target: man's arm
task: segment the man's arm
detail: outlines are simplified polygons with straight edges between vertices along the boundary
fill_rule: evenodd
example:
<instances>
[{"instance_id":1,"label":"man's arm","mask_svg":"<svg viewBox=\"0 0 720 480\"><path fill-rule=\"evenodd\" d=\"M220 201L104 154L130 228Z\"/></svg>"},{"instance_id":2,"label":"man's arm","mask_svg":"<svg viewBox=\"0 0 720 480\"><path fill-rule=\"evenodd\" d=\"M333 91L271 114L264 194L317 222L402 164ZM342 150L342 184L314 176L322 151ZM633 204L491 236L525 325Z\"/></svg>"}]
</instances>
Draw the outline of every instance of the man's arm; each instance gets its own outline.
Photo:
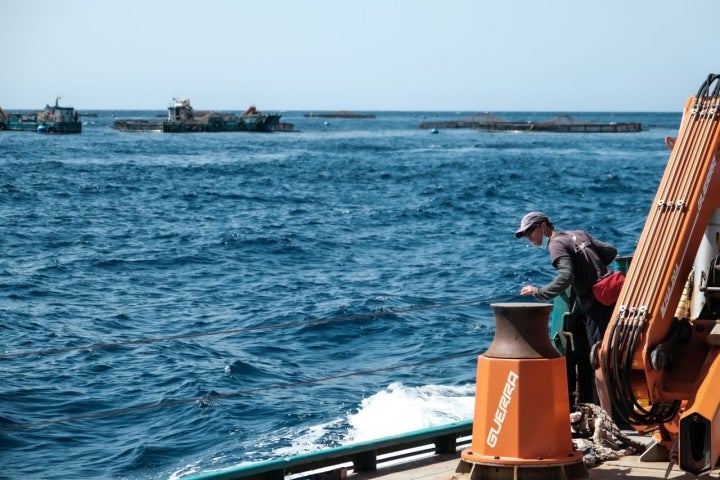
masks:
<instances>
[{"instance_id":1,"label":"man's arm","mask_svg":"<svg viewBox=\"0 0 720 480\"><path fill-rule=\"evenodd\" d=\"M535 298L542 300L549 300L563 293L571 284L573 277L573 269L571 259L567 256L562 256L556 259L554 267L558 270L558 272L555 278L548 284L543 287L538 288L534 295Z\"/></svg>"}]
</instances>

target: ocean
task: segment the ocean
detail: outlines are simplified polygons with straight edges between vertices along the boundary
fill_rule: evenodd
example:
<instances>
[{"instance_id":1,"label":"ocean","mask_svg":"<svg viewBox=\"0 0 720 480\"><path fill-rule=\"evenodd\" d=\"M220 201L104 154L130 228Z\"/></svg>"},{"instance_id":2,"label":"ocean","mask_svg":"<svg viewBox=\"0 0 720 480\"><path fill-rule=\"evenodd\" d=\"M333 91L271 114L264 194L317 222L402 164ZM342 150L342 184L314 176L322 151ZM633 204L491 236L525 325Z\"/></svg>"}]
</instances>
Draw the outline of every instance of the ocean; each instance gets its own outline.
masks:
<instances>
[{"instance_id":1,"label":"ocean","mask_svg":"<svg viewBox=\"0 0 720 480\"><path fill-rule=\"evenodd\" d=\"M496 132L443 129L436 135L418 127L421 121L462 119L476 112L375 112L376 119L305 118L302 112L283 112L282 122L294 123L296 132L176 134L118 132L110 127L115 118L153 118L158 112L97 111L97 117L85 117L81 135L49 136L23 132L0 132L0 205L3 227L0 267L0 478L175 479L216 469L297 454L472 418L476 360L494 338L492 303L529 300L517 296L523 284L545 284L554 276L545 251L513 236L524 212L540 209L561 229L583 229L617 247L620 255L632 255L669 155L663 137L676 134L681 120L681 104L675 113L569 113L573 118L601 122L641 122L643 132L583 134ZM550 112L492 112L505 120L545 120L556 115Z\"/></svg>"}]
</instances>

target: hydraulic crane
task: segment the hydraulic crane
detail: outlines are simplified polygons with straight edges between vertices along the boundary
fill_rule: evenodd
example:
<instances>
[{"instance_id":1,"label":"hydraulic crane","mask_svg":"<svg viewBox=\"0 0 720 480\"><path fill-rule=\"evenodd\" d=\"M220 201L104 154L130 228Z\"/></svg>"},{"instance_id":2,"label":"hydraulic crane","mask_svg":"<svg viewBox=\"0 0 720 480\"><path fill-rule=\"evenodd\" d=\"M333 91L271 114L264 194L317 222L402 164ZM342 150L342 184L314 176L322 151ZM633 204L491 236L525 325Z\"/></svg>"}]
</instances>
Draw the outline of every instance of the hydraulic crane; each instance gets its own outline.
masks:
<instances>
[{"instance_id":1,"label":"hydraulic crane","mask_svg":"<svg viewBox=\"0 0 720 480\"><path fill-rule=\"evenodd\" d=\"M626 278L599 352L599 360L615 413L639 430L653 431L659 448L684 471L698 476L716 467L720 450L720 75L710 74L696 94L687 100L678 133L627 273Z\"/></svg>"}]
</instances>

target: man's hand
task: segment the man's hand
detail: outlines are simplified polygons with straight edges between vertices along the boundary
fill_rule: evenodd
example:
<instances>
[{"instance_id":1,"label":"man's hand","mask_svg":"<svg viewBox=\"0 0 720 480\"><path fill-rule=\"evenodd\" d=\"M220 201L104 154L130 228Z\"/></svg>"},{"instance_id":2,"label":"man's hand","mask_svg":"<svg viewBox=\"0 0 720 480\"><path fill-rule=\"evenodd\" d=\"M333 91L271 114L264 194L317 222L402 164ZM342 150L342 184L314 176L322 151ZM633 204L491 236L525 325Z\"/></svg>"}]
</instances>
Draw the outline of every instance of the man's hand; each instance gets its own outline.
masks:
<instances>
[{"instance_id":1,"label":"man's hand","mask_svg":"<svg viewBox=\"0 0 720 480\"><path fill-rule=\"evenodd\" d=\"M520 295L525 296L530 295L534 296L538 293L538 288L534 286L529 285L523 287L520 293Z\"/></svg>"}]
</instances>

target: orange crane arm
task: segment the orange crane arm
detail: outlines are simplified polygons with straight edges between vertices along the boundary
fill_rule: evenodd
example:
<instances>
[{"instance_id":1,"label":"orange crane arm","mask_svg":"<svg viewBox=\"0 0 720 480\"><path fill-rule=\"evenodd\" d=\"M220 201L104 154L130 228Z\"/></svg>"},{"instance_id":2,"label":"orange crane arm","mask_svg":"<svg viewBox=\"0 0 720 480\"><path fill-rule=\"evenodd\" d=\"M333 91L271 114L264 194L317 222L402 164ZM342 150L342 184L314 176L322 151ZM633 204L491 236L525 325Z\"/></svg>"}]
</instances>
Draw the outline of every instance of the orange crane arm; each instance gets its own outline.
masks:
<instances>
[{"instance_id":1,"label":"orange crane arm","mask_svg":"<svg viewBox=\"0 0 720 480\"><path fill-rule=\"evenodd\" d=\"M720 75L710 75L696 95L687 100L677 137L643 229L600 351L600 363L614 410L634 426L661 426L660 442L680 459L681 467L695 474L713 467L720 453L720 429L718 424L707 426L709 448L687 445L693 453L683 455L681 422L693 408L701 406L707 417L720 412L720 397L716 392L711 400L706 382L720 380L718 346L709 341L708 332L716 321L712 319L679 318L676 311L692 273L697 254L709 222L720 205ZM689 457L696 456L698 449L708 454L707 462L692 461ZM686 437L686 443L701 442Z\"/></svg>"}]
</instances>

